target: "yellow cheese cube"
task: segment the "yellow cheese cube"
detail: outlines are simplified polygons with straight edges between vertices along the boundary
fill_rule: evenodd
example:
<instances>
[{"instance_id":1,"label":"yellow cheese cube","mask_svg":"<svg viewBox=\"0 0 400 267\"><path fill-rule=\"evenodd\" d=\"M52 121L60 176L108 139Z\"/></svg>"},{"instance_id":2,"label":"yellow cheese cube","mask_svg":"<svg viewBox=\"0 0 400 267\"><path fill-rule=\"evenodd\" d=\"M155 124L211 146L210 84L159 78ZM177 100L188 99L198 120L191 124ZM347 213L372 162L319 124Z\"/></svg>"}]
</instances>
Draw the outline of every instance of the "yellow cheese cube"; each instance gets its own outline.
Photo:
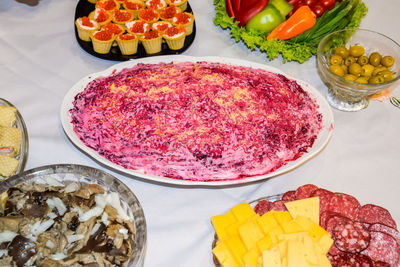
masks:
<instances>
[{"instance_id":1,"label":"yellow cheese cube","mask_svg":"<svg viewBox=\"0 0 400 267\"><path fill-rule=\"evenodd\" d=\"M261 255L256 248L252 248L254 249L247 251L243 256L244 267L257 267L260 265L261 259Z\"/></svg>"},{"instance_id":2,"label":"yellow cheese cube","mask_svg":"<svg viewBox=\"0 0 400 267\"><path fill-rule=\"evenodd\" d=\"M243 242L247 248L249 250L256 246L256 242L263 238L264 237L264 233L263 232L255 220L251 220L239 226L238 231L241 238Z\"/></svg>"},{"instance_id":3,"label":"yellow cheese cube","mask_svg":"<svg viewBox=\"0 0 400 267\"><path fill-rule=\"evenodd\" d=\"M286 222L291 221L293 219L290 213L286 211L277 211L273 213L273 215L277 222L281 225Z\"/></svg>"},{"instance_id":4,"label":"yellow cheese cube","mask_svg":"<svg viewBox=\"0 0 400 267\"><path fill-rule=\"evenodd\" d=\"M258 220L258 222L260 226L266 235L271 229L272 229L279 226L278 223L273 215L273 212L268 212L264 214Z\"/></svg>"},{"instance_id":5,"label":"yellow cheese cube","mask_svg":"<svg viewBox=\"0 0 400 267\"><path fill-rule=\"evenodd\" d=\"M267 235L264 238L260 239L257 243L257 248L258 248L260 252L271 249L271 248L274 244L271 238L271 236Z\"/></svg>"},{"instance_id":6,"label":"yellow cheese cube","mask_svg":"<svg viewBox=\"0 0 400 267\"><path fill-rule=\"evenodd\" d=\"M228 214L217 215L212 217L211 220L212 223L215 231L217 235L219 240L221 240L227 237L228 235L226 229L227 227L235 222L237 222L236 221L235 217L231 214L227 213Z\"/></svg>"},{"instance_id":7,"label":"yellow cheese cube","mask_svg":"<svg viewBox=\"0 0 400 267\"><path fill-rule=\"evenodd\" d=\"M312 265L318 265L318 261L317 252L316 254L314 243L312 239L309 235L305 235L303 239L303 246L304 256L306 260L306 262Z\"/></svg>"},{"instance_id":8,"label":"yellow cheese cube","mask_svg":"<svg viewBox=\"0 0 400 267\"><path fill-rule=\"evenodd\" d=\"M309 232L314 241L318 241L323 235L329 234L326 230L308 218L301 216L297 216L295 220L297 223L307 231Z\"/></svg>"},{"instance_id":9,"label":"yellow cheese cube","mask_svg":"<svg viewBox=\"0 0 400 267\"><path fill-rule=\"evenodd\" d=\"M221 265L225 267L241 267L241 266L235 259L228 248L224 241L220 241L215 247L214 246L213 253L216 257Z\"/></svg>"},{"instance_id":10,"label":"yellow cheese cube","mask_svg":"<svg viewBox=\"0 0 400 267\"><path fill-rule=\"evenodd\" d=\"M281 256L278 248L276 247L275 247L270 250L263 251L262 256L263 263L263 267L282 267Z\"/></svg>"},{"instance_id":11,"label":"yellow cheese cube","mask_svg":"<svg viewBox=\"0 0 400 267\"><path fill-rule=\"evenodd\" d=\"M271 239L273 243L273 244L277 244L278 242L278 236L282 235L283 233L284 235L284 232L280 226L276 226L278 227L273 228L268 232L267 237L268 235Z\"/></svg>"},{"instance_id":12,"label":"yellow cheese cube","mask_svg":"<svg viewBox=\"0 0 400 267\"><path fill-rule=\"evenodd\" d=\"M321 267L332 267L332 266L329 260L326 255L319 255L318 258L318 265L316 266Z\"/></svg>"},{"instance_id":13,"label":"yellow cheese cube","mask_svg":"<svg viewBox=\"0 0 400 267\"><path fill-rule=\"evenodd\" d=\"M247 250L240 237L236 235L234 236L230 236L225 239L224 242L237 262L239 262L242 266L243 264L243 256L247 251Z\"/></svg>"},{"instance_id":14,"label":"yellow cheese cube","mask_svg":"<svg viewBox=\"0 0 400 267\"><path fill-rule=\"evenodd\" d=\"M319 197L310 197L312 198L303 199L284 203L286 207L293 218L300 216L306 217L312 220L314 223L319 224Z\"/></svg>"},{"instance_id":15,"label":"yellow cheese cube","mask_svg":"<svg viewBox=\"0 0 400 267\"><path fill-rule=\"evenodd\" d=\"M280 254L282 258L285 257L286 257L287 253L287 241L285 240L280 242L275 246L278 247Z\"/></svg>"},{"instance_id":16,"label":"yellow cheese cube","mask_svg":"<svg viewBox=\"0 0 400 267\"><path fill-rule=\"evenodd\" d=\"M304 228L299 225L296 221L292 220L291 221L283 222L281 225L282 228L285 233L294 233L303 232L304 230Z\"/></svg>"},{"instance_id":17,"label":"yellow cheese cube","mask_svg":"<svg viewBox=\"0 0 400 267\"><path fill-rule=\"evenodd\" d=\"M321 253L319 254L325 255L327 254L334 242L329 233L328 233L324 235L318 240L318 245L316 246L316 250L317 250Z\"/></svg>"},{"instance_id":18,"label":"yellow cheese cube","mask_svg":"<svg viewBox=\"0 0 400 267\"><path fill-rule=\"evenodd\" d=\"M298 233L293 233L283 234L278 236L278 241L291 240L295 240L303 242L304 236L308 235L308 232L296 232Z\"/></svg>"},{"instance_id":19,"label":"yellow cheese cube","mask_svg":"<svg viewBox=\"0 0 400 267\"><path fill-rule=\"evenodd\" d=\"M303 248L303 243L299 241L295 240L288 240L287 243L287 266L290 267L312 267L312 265L308 263L307 263L305 255L309 252L307 250L307 253L304 247Z\"/></svg>"},{"instance_id":20,"label":"yellow cheese cube","mask_svg":"<svg viewBox=\"0 0 400 267\"><path fill-rule=\"evenodd\" d=\"M232 236L237 235L239 234L238 229L239 226L242 225L242 222L239 222L237 221L233 223L226 227L226 232L227 236Z\"/></svg>"},{"instance_id":21,"label":"yellow cheese cube","mask_svg":"<svg viewBox=\"0 0 400 267\"><path fill-rule=\"evenodd\" d=\"M231 210L233 214L239 222L244 222L257 215L254 210L249 204L245 202L235 206L236 207L231 208Z\"/></svg>"}]
</instances>

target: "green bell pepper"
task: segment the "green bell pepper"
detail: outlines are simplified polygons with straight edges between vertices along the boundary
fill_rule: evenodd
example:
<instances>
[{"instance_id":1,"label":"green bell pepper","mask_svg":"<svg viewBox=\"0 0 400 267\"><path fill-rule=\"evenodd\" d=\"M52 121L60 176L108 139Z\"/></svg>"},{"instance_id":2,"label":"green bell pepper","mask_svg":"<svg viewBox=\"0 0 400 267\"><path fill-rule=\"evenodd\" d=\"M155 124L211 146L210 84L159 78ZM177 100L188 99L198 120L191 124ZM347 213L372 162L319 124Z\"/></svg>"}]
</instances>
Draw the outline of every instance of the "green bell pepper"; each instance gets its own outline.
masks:
<instances>
[{"instance_id":1,"label":"green bell pepper","mask_svg":"<svg viewBox=\"0 0 400 267\"><path fill-rule=\"evenodd\" d=\"M268 4L265 8L251 19L246 25L246 29L249 30L253 29L260 30L267 33L271 32L271 31L285 20L282 16L278 9L277 9L272 5Z\"/></svg>"}]
</instances>

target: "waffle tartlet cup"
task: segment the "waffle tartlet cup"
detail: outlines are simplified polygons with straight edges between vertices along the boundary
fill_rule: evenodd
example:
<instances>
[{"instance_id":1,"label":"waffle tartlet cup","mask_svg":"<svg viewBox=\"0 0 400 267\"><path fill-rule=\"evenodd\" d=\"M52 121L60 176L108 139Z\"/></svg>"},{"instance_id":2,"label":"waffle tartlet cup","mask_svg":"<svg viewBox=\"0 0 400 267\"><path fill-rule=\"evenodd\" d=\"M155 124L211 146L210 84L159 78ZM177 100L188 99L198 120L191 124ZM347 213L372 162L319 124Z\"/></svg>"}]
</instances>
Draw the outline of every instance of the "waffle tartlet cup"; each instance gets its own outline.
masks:
<instances>
[{"instance_id":1,"label":"waffle tartlet cup","mask_svg":"<svg viewBox=\"0 0 400 267\"><path fill-rule=\"evenodd\" d=\"M180 9L179 9L173 5L170 5L170 6L160 12L160 18L162 21L166 21L172 24L173 16L181 12ZM169 14L168 11L173 8L175 10L175 14L173 15Z\"/></svg>"},{"instance_id":2,"label":"waffle tartlet cup","mask_svg":"<svg viewBox=\"0 0 400 267\"><path fill-rule=\"evenodd\" d=\"M163 34L163 37L167 44L169 48L169 49L174 50L178 50L182 48L183 48L185 40L186 34L184 33L177 37L171 37L165 34Z\"/></svg>"},{"instance_id":3,"label":"waffle tartlet cup","mask_svg":"<svg viewBox=\"0 0 400 267\"><path fill-rule=\"evenodd\" d=\"M113 15L112 21L116 24L123 26L125 29L125 23L126 23L133 20L134 18L132 17L134 17L132 13L126 10L121 11L123 12L127 12L125 13L129 14L130 18L127 20L123 21L119 21L115 18L115 14L116 14L115 12Z\"/></svg>"},{"instance_id":4,"label":"waffle tartlet cup","mask_svg":"<svg viewBox=\"0 0 400 267\"><path fill-rule=\"evenodd\" d=\"M97 23L96 28L90 29L84 28L79 25L78 20L78 18L75 22L75 23L77 30L79 39L83 40L84 41L89 42L90 40L90 36L92 32L96 31L99 27Z\"/></svg>"},{"instance_id":5,"label":"waffle tartlet cup","mask_svg":"<svg viewBox=\"0 0 400 267\"><path fill-rule=\"evenodd\" d=\"M115 3L115 7L111 9L108 9L104 8L104 7L103 3L111 0L98 0L96 3L95 7L98 8L103 8L107 10L108 12L113 13L114 13L115 10L120 8L121 4L120 2L114 1L113 2Z\"/></svg>"},{"instance_id":6,"label":"waffle tartlet cup","mask_svg":"<svg viewBox=\"0 0 400 267\"><path fill-rule=\"evenodd\" d=\"M126 40L120 39L121 34L118 37L117 35L116 41L123 55L131 55L137 53L138 44L139 42L139 38L135 36L135 38L133 39Z\"/></svg>"},{"instance_id":7,"label":"waffle tartlet cup","mask_svg":"<svg viewBox=\"0 0 400 267\"><path fill-rule=\"evenodd\" d=\"M186 23L187 24L183 24L175 23L173 20L172 24L177 27L182 26L184 26L185 27L186 35L188 35L192 34L193 30L194 22L194 18L193 14L189 13L183 13L186 14L191 17L191 18L190 22Z\"/></svg>"},{"instance_id":8,"label":"waffle tartlet cup","mask_svg":"<svg viewBox=\"0 0 400 267\"><path fill-rule=\"evenodd\" d=\"M168 0L167 1L167 2L169 5L173 5L180 9L182 13L183 12L187 9L188 3L188 2L189 1L185 0L179 3L173 3L172 1Z\"/></svg>"},{"instance_id":9,"label":"waffle tartlet cup","mask_svg":"<svg viewBox=\"0 0 400 267\"><path fill-rule=\"evenodd\" d=\"M140 37L140 40L147 54L155 54L161 52L162 48L162 37L160 34L157 38L147 39Z\"/></svg>"},{"instance_id":10,"label":"waffle tartlet cup","mask_svg":"<svg viewBox=\"0 0 400 267\"><path fill-rule=\"evenodd\" d=\"M88 0L89 3L95 4L98 0Z\"/></svg>"},{"instance_id":11,"label":"waffle tartlet cup","mask_svg":"<svg viewBox=\"0 0 400 267\"><path fill-rule=\"evenodd\" d=\"M101 54L105 54L109 53L112 46L115 40L116 36L114 35L113 34L110 40L100 40L94 37L94 36L96 32L92 32L90 36L91 40L92 40L93 50L97 53Z\"/></svg>"},{"instance_id":12,"label":"waffle tartlet cup","mask_svg":"<svg viewBox=\"0 0 400 267\"><path fill-rule=\"evenodd\" d=\"M145 5L143 1L139 0L127 0L122 3L123 8L132 14L133 18L133 20L135 20L139 17L138 16L140 10L145 8ZM127 2L134 3L135 3L141 6L141 8L139 9L130 9L127 4Z\"/></svg>"},{"instance_id":13,"label":"waffle tartlet cup","mask_svg":"<svg viewBox=\"0 0 400 267\"><path fill-rule=\"evenodd\" d=\"M146 22L147 23L151 24L159 20L160 17L158 12L154 9L143 9L139 11L138 16L139 19ZM145 12L151 12L156 16L154 18L150 20L145 17ZM153 10L155 12L152 12Z\"/></svg>"}]
</instances>

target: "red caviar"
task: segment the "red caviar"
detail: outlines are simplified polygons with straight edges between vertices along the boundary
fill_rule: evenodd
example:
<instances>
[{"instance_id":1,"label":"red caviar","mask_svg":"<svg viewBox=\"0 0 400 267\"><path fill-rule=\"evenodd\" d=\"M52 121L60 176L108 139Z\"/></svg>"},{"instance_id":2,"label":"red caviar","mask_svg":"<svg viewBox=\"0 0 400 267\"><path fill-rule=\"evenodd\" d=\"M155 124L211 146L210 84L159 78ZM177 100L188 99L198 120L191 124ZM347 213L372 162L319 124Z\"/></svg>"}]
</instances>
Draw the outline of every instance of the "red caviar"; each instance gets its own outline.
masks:
<instances>
[{"instance_id":1,"label":"red caviar","mask_svg":"<svg viewBox=\"0 0 400 267\"><path fill-rule=\"evenodd\" d=\"M139 18L140 18L146 21L151 21L158 20L159 16L157 12L153 9L149 8L150 9L144 9L139 12Z\"/></svg>"},{"instance_id":2,"label":"red caviar","mask_svg":"<svg viewBox=\"0 0 400 267\"><path fill-rule=\"evenodd\" d=\"M130 12L123 10L116 10L114 14L114 19L119 22L123 22L128 21L132 18L132 14Z\"/></svg>"},{"instance_id":3,"label":"red caviar","mask_svg":"<svg viewBox=\"0 0 400 267\"><path fill-rule=\"evenodd\" d=\"M121 40L132 40L137 38L135 35L127 33L128 34L122 34L117 37Z\"/></svg>"},{"instance_id":4,"label":"red caviar","mask_svg":"<svg viewBox=\"0 0 400 267\"><path fill-rule=\"evenodd\" d=\"M161 11L160 16L164 19L170 19L174 17L175 15L179 13L178 7L177 9L176 7L172 5Z\"/></svg>"},{"instance_id":5,"label":"red caviar","mask_svg":"<svg viewBox=\"0 0 400 267\"><path fill-rule=\"evenodd\" d=\"M191 20L191 16L186 13L179 13L175 15L176 19L176 21L174 20L175 23L180 24L186 24L190 22Z\"/></svg>"},{"instance_id":6,"label":"red caviar","mask_svg":"<svg viewBox=\"0 0 400 267\"><path fill-rule=\"evenodd\" d=\"M164 33L164 35L168 36L170 37L178 34L182 32L185 33L185 28L183 27L178 28L176 27L171 27L167 29Z\"/></svg>"},{"instance_id":7,"label":"red caviar","mask_svg":"<svg viewBox=\"0 0 400 267\"><path fill-rule=\"evenodd\" d=\"M172 25L166 22L159 22L161 23L153 24L153 28L158 31L164 31Z\"/></svg>"},{"instance_id":8,"label":"red caviar","mask_svg":"<svg viewBox=\"0 0 400 267\"><path fill-rule=\"evenodd\" d=\"M107 0L105 1L100 1L96 2L96 7L99 7L104 8L104 9L109 11L115 9L117 6L114 0Z\"/></svg>"},{"instance_id":9,"label":"red caviar","mask_svg":"<svg viewBox=\"0 0 400 267\"><path fill-rule=\"evenodd\" d=\"M119 34L123 32L123 31L118 25L113 23L110 23L102 27L102 29L110 32L113 34Z\"/></svg>"},{"instance_id":10,"label":"red caviar","mask_svg":"<svg viewBox=\"0 0 400 267\"><path fill-rule=\"evenodd\" d=\"M150 30L148 24L146 28L145 25L146 23L143 21L135 21L135 23L133 24L131 28L129 28L130 30L131 31L135 33L142 33L146 32Z\"/></svg>"},{"instance_id":11,"label":"red caviar","mask_svg":"<svg viewBox=\"0 0 400 267\"><path fill-rule=\"evenodd\" d=\"M165 1L162 2L161 0L149 0L147 3L148 7L156 9L160 9L165 7L166 5Z\"/></svg>"},{"instance_id":12,"label":"red caviar","mask_svg":"<svg viewBox=\"0 0 400 267\"><path fill-rule=\"evenodd\" d=\"M113 35L113 33L109 31L105 30L101 30L103 31L99 31L93 34L94 38L98 40L105 41L111 40Z\"/></svg>"},{"instance_id":13,"label":"red caviar","mask_svg":"<svg viewBox=\"0 0 400 267\"><path fill-rule=\"evenodd\" d=\"M88 27L93 27L95 26L90 19L86 16L85 16L81 18L82 25Z\"/></svg>"},{"instance_id":14,"label":"red caviar","mask_svg":"<svg viewBox=\"0 0 400 267\"><path fill-rule=\"evenodd\" d=\"M109 19L110 16L109 13L108 13L103 9L101 9L97 11L98 13L97 12L97 17L95 17L96 21L101 22L103 22Z\"/></svg>"},{"instance_id":15,"label":"red caviar","mask_svg":"<svg viewBox=\"0 0 400 267\"><path fill-rule=\"evenodd\" d=\"M125 0L125 7L130 10L138 10L140 9L145 5L141 2L132 2L127 0L126 2Z\"/></svg>"},{"instance_id":16,"label":"red caviar","mask_svg":"<svg viewBox=\"0 0 400 267\"><path fill-rule=\"evenodd\" d=\"M159 35L158 31L155 31L154 30L144 33L144 39L154 39L159 37Z\"/></svg>"}]
</instances>

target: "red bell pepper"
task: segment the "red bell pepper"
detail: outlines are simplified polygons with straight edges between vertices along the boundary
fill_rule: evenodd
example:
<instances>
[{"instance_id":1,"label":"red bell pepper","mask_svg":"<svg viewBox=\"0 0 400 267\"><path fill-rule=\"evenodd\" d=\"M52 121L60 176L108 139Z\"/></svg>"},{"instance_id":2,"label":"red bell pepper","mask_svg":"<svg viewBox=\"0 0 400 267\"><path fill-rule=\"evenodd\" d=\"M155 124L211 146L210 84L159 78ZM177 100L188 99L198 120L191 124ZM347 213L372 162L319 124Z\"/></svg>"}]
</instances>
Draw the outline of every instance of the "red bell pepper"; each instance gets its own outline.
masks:
<instances>
[{"instance_id":1,"label":"red bell pepper","mask_svg":"<svg viewBox=\"0 0 400 267\"><path fill-rule=\"evenodd\" d=\"M235 21L239 21L238 26L245 26L249 20L261 11L266 7L269 1L270 0L225 0L227 14L231 17L234 17Z\"/></svg>"}]
</instances>

